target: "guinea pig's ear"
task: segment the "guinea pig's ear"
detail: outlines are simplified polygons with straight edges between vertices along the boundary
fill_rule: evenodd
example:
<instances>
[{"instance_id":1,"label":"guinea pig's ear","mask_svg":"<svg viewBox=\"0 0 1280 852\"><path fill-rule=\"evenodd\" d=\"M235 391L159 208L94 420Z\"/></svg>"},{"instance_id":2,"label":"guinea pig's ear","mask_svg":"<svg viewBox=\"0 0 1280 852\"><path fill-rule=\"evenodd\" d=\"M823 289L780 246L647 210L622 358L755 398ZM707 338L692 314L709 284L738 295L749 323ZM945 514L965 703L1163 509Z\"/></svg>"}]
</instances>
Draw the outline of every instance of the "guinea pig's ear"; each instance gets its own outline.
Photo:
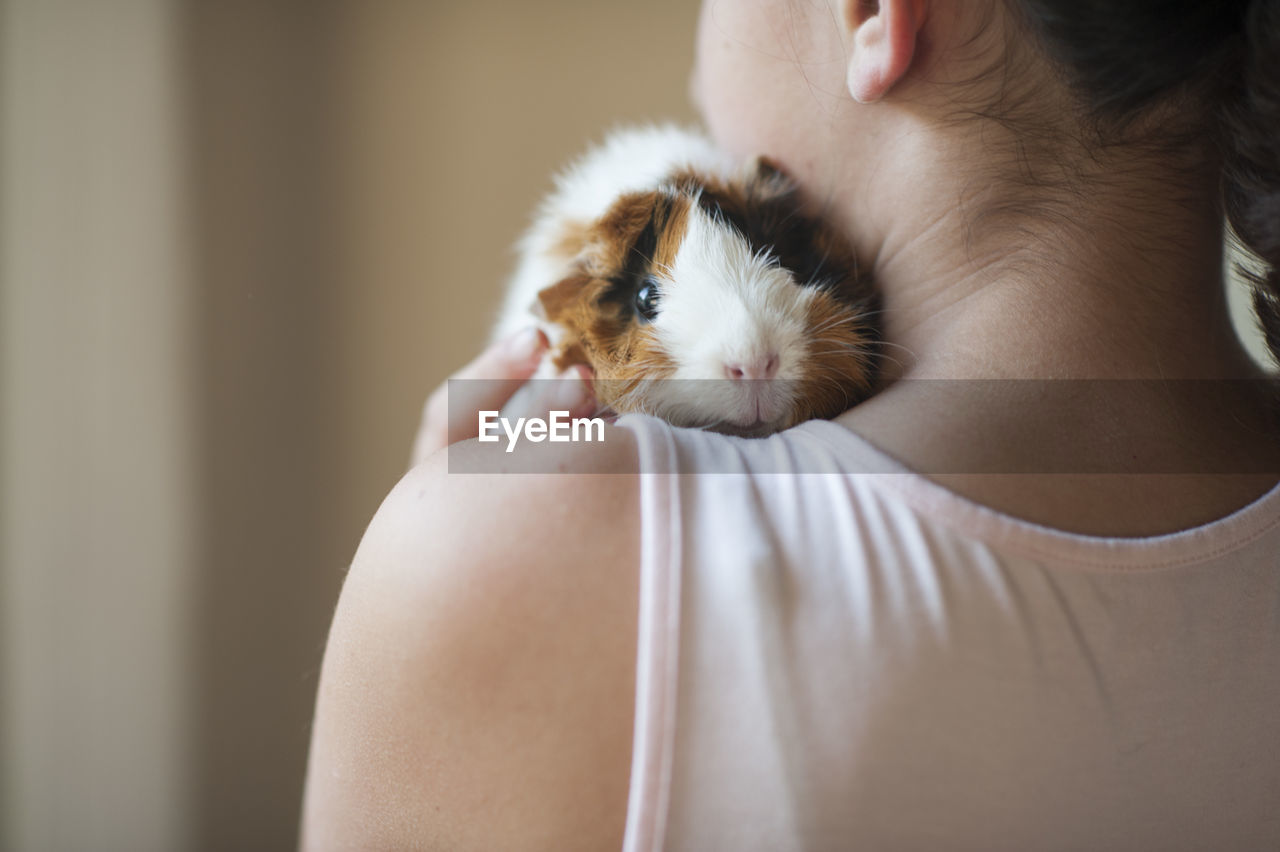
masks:
<instances>
[{"instance_id":1,"label":"guinea pig's ear","mask_svg":"<svg viewBox=\"0 0 1280 852\"><path fill-rule=\"evenodd\" d=\"M756 157L752 163L752 169L756 177L762 180L766 180L778 178L789 179L789 176L778 162L770 157L761 155Z\"/></svg>"},{"instance_id":2,"label":"guinea pig's ear","mask_svg":"<svg viewBox=\"0 0 1280 852\"><path fill-rule=\"evenodd\" d=\"M758 156L752 161L747 180L752 194L756 197L764 200L792 195L796 188L795 182L776 160L766 156Z\"/></svg>"},{"instance_id":3,"label":"guinea pig's ear","mask_svg":"<svg viewBox=\"0 0 1280 852\"><path fill-rule=\"evenodd\" d=\"M592 278L584 273L567 277L538 292L538 302L545 318L549 321L563 324L575 307L580 305L588 284Z\"/></svg>"}]
</instances>

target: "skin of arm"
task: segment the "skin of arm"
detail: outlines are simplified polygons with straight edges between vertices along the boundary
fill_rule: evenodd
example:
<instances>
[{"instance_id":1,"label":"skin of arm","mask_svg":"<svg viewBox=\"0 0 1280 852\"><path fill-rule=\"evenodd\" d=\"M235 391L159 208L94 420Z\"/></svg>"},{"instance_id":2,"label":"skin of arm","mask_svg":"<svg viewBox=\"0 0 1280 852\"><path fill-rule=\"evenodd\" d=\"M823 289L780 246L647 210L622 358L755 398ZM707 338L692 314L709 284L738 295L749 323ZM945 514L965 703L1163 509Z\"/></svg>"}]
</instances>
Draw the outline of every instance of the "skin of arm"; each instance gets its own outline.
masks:
<instances>
[{"instance_id":1,"label":"skin of arm","mask_svg":"<svg viewBox=\"0 0 1280 852\"><path fill-rule=\"evenodd\" d=\"M302 849L564 850L620 848L624 827L632 742L638 569L640 548L635 445L627 431L611 427L604 444L563 447L563 474L449 474L445 452L436 452L404 478L382 504L362 540L337 605L320 678L303 812ZM476 452L476 444L460 444L448 452Z\"/></svg>"}]
</instances>

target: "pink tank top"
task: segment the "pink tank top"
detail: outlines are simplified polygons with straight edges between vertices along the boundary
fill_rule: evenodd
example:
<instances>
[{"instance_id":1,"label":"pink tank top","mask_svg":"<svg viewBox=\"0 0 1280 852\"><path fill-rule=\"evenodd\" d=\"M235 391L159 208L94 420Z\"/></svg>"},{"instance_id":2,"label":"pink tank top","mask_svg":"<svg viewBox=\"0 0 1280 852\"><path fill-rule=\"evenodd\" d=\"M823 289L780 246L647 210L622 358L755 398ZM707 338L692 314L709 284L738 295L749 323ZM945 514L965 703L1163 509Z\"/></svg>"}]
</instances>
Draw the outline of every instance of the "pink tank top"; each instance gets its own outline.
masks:
<instances>
[{"instance_id":1,"label":"pink tank top","mask_svg":"<svg viewBox=\"0 0 1280 852\"><path fill-rule=\"evenodd\" d=\"M625 852L737 850L1208 850L1280 850L1280 487L1225 519L1177 534L1139 539L1108 539L1061 533L992 512L913 474L837 424L815 421L765 440L745 440L667 426L652 417L626 416L618 422L634 431L641 449L643 541L635 737Z\"/></svg>"}]
</instances>

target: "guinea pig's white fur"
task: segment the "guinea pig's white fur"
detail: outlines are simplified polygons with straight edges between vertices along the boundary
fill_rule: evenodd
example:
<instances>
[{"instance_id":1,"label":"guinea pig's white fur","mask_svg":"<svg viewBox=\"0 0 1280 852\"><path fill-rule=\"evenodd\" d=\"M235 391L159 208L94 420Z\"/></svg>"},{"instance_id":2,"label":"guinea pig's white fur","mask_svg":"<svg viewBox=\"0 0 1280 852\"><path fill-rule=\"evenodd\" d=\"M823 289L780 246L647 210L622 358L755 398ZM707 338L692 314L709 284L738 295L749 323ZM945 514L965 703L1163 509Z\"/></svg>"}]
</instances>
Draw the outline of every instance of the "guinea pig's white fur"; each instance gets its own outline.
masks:
<instances>
[{"instance_id":1,"label":"guinea pig's white fur","mask_svg":"<svg viewBox=\"0 0 1280 852\"><path fill-rule=\"evenodd\" d=\"M640 328L634 368L606 378L618 385L616 392L602 395L614 410L651 413L678 425L718 428L746 434L765 434L814 416L831 416L856 401L846 379L835 408L800 405L804 395L832 398L831 376L868 354L864 325L854 334L835 327L852 317L847 306L837 309L825 281L800 281L769 248L755 248L702 193L708 182L744 186L744 170L697 132L665 126L616 132L557 178L555 188L520 244L520 257L495 334L501 337L537 321L557 348L566 329L541 314L538 294L593 263L583 241L567 238L600 222L629 194L651 192L669 214L659 238L667 248L660 258L656 249L645 280L654 282L660 294L660 311ZM537 376L552 376L558 371L550 356Z\"/></svg>"}]
</instances>

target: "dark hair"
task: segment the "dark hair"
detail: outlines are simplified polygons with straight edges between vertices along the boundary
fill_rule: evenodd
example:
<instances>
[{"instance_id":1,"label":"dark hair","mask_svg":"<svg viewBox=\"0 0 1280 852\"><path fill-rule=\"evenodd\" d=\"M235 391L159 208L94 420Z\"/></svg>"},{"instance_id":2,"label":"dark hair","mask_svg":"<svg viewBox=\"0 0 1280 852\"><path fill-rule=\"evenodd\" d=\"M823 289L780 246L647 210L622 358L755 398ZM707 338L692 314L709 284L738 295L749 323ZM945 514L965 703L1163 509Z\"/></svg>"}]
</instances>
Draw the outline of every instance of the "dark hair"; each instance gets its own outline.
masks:
<instances>
[{"instance_id":1,"label":"dark hair","mask_svg":"<svg viewBox=\"0 0 1280 852\"><path fill-rule=\"evenodd\" d=\"M1187 106L1201 118L1196 129L1217 143L1222 163L1222 204L1230 226L1240 243L1267 264L1264 273L1246 273L1254 284L1254 304L1272 356L1280 362L1280 0L1005 0L1036 37L1100 128L1117 135L1159 105Z\"/></svg>"}]
</instances>

